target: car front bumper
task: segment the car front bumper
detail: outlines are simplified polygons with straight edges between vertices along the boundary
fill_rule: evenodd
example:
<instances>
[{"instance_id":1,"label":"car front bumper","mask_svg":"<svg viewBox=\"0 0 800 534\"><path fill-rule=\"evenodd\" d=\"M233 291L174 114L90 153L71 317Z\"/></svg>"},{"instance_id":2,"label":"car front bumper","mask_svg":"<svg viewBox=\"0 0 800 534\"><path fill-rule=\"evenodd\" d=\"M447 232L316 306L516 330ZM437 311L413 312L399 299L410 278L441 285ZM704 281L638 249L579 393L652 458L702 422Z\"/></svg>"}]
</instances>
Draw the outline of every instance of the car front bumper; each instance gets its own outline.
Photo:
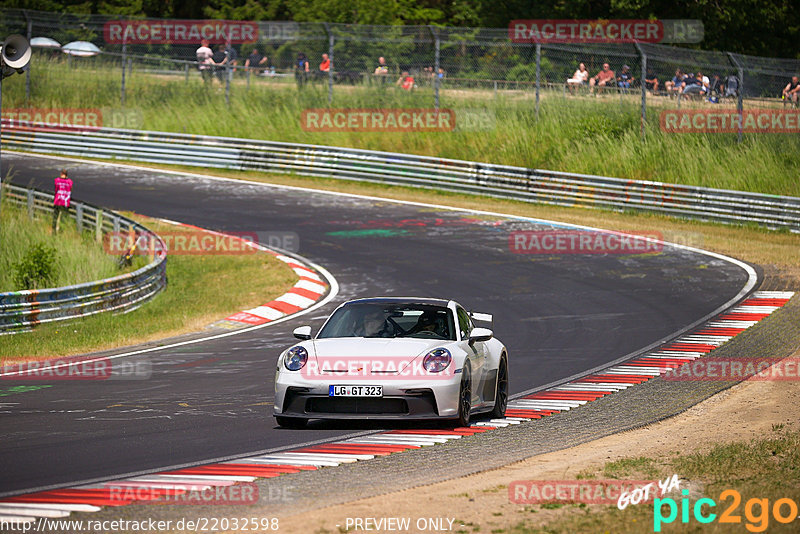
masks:
<instances>
[{"instance_id":1,"label":"car front bumper","mask_svg":"<svg viewBox=\"0 0 800 534\"><path fill-rule=\"evenodd\" d=\"M413 380L384 377L354 380L348 380L346 376L332 376L323 380L317 379L309 380L297 372L287 372L279 371L276 375L276 390L274 408L274 415L286 417L332 419L444 419L457 417L461 375L457 373L447 377L433 379L429 378ZM383 397L329 397L329 385L366 385L383 387Z\"/></svg>"}]
</instances>

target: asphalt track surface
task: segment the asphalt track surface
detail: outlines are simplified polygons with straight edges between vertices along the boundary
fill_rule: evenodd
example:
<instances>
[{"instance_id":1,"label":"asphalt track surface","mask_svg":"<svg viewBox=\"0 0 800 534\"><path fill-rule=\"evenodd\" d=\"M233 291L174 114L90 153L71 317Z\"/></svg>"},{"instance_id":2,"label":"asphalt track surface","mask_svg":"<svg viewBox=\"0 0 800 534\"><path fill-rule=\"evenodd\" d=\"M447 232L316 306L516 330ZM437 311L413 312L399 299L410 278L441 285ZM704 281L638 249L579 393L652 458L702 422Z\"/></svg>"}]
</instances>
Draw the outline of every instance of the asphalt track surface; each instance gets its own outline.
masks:
<instances>
[{"instance_id":1,"label":"asphalt track surface","mask_svg":"<svg viewBox=\"0 0 800 534\"><path fill-rule=\"evenodd\" d=\"M544 223L294 189L183 176L159 172L3 153L4 171L12 165L15 183L51 190L58 168L69 167L74 198L115 209L170 219L222 231L295 232L299 237L299 253L329 270L341 285L338 297L319 311L272 326L220 339L129 357L149 360L153 371L148 380L59 381L44 389L7 395L0 400L0 494L119 475L283 447L381 428L387 424L315 422L302 431L277 428L272 417L273 381L277 354L292 343L291 329L309 322L316 330L334 307L346 299L379 295L452 297L471 310L493 313L495 335L509 347L512 393L547 384L630 354L695 322L738 294L748 276L739 266L702 254L667 246L657 255L582 254L547 255L511 253L508 236L511 231L552 228ZM31 382L0 379L2 391Z\"/></svg>"}]
</instances>

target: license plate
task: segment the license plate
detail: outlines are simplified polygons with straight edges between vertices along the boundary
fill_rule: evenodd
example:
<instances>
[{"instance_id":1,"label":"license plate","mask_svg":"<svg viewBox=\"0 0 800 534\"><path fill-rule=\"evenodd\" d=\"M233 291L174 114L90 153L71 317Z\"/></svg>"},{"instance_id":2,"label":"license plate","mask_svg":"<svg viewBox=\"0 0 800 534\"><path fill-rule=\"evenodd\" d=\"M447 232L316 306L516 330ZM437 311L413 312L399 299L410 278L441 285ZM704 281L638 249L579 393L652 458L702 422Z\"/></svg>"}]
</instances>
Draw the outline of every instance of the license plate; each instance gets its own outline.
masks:
<instances>
[{"instance_id":1,"label":"license plate","mask_svg":"<svg viewBox=\"0 0 800 534\"><path fill-rule=\"evenodd\" d=\"M329 396L334 397L382 397L382 386L350 385L331 385L329 388Z\"/></svg>"}]
</instances>

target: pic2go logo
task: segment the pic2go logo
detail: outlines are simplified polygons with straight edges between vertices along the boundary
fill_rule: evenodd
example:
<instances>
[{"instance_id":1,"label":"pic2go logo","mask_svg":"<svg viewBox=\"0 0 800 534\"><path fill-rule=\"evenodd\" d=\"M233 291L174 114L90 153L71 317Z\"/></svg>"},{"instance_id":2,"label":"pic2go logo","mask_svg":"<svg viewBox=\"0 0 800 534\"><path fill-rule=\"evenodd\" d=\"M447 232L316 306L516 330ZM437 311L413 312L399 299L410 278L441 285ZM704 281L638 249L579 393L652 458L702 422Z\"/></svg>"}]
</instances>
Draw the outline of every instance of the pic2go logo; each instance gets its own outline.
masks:
<instances>
[{"instance_id":1,"label":"pic2go logo","mask_svg":"<svg viewBox=\"0 0 800 534\"><path fill-rule=\"evenodd\" d=\"M676 520L680 511L681 523L688 524L690 520L690 511L696 521L702 524L706 524L714 522L732 524L742 524L742 518L737 512L738 508L742 501L741 494L736 490L728 489L721 492L719 498L720 503L729 499L732 501L717 519L717 514L711 512L711 508L715 508L717 504L712 498L702 498L696 501L691 505L687 496L690 492L684 488L680 506L671 498L654 498L653 524L654 532L661 532L662 524L670 524ZM783 498L775 500L771 507L769 499L763 498L751 498L744 504L745 526L749 532L763 532L769 527L770 515L779 523L788 524L798 519L798 504L790 498ZM664 516L664 508L668 510Z\"/></svg>"}]
</instances>

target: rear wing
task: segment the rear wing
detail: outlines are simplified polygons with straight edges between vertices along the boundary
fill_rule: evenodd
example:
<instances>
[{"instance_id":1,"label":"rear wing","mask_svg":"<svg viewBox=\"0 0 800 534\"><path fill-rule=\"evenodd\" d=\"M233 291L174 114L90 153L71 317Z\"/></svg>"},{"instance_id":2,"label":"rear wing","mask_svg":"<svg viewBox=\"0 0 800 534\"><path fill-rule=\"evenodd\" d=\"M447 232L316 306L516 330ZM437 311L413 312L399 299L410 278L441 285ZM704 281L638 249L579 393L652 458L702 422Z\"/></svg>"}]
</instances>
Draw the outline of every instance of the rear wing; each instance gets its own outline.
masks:
<instances>
[{"instance_id":1,"label":"rear wing","mask_svg":"<svg viewBox=\"0 0 800 534\"><path fill-rule=\"evenodd\" d=\"M474 312L469 312L469 316L475 321L486 322L490 323L493 327L493 315L484 313Z\"/></svg>"}]
</instances>

